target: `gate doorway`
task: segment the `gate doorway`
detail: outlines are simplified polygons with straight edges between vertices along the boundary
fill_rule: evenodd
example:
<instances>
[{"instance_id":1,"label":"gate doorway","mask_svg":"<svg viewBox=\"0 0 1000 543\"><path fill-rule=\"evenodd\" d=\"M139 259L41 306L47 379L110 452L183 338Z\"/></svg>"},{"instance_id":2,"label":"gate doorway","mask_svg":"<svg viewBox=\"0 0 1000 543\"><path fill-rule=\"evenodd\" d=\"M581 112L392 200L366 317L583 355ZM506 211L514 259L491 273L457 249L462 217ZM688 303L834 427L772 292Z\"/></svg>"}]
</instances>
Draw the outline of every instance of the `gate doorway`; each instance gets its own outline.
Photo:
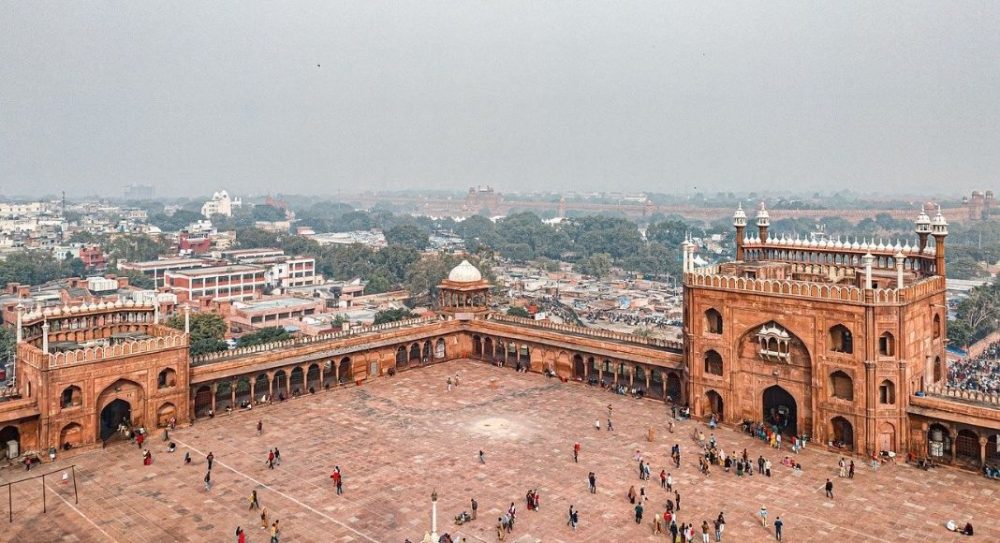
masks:
<instances>
[{"instance_id":1,"label":"gate doorway","mask_svg":"<svg viewBox=\"0 0 1000 543\"><path fill-rule=\"evenodd\" d=\"M131 415L131 406L127 401L120 399L116 399L111 402L102 410L100 418L100 437L101 441L105 441L117 431L119 424L125 423L131 425L132 420Z\"/></svg>"},{"instance_id":2,"label":"gate doorway","mask_svg":"<svg viewBox=\"0 0 1000 543\"><path fill-rule=\"evenodd\" d=\"M797 435L797 403L790 393L777 384L766 389L762 395L763 415L763 420L777 429L778 433L793 435Z\"/></svg>"}]
</instances>

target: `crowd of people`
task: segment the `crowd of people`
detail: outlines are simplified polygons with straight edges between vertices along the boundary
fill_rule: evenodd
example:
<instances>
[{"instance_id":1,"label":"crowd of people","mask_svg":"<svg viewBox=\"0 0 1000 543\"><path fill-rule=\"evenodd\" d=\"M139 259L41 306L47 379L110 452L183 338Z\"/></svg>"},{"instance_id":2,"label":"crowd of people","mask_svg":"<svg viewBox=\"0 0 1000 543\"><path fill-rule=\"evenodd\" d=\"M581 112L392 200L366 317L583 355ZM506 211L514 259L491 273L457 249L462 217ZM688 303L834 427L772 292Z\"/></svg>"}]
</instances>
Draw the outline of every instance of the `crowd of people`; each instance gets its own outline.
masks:
<instances>
[{"instance_id":1,"label":"crowd of people","mask_svg":"<svg viewBox=\"0 0 1000 543\"><path fill-rule=\"evenodd\" d=\"M1000 342L992 342L978 357L961 359L949 364L948 377L948 386L964 390L983 392L987 394L1000 394Z\"/></svg>"}]
</instances>

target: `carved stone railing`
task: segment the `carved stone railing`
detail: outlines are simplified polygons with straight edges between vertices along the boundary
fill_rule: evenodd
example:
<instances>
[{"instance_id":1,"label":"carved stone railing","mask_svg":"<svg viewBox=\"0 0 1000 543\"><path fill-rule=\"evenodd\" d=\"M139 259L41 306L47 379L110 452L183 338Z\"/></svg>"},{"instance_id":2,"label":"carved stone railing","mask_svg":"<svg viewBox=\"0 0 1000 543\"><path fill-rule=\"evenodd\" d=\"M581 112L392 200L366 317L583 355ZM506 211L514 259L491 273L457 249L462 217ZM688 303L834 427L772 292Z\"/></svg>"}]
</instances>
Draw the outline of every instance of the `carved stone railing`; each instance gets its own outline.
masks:
<instances>
[{"instance_id":1,"label":"carved stone railing","mask_svg":"<svg viewBox=\"0 0 1000 543\"><path fill-rule=\"evenodd\" d=\"M695 287L703 287L768 294L773 294L821 299L833 301L865 303L865 290L852 285L842 285L796 280L758 279L713 273L699 269L694 272L685 274L684 285ZM896 304L921 297L944 289L944 278L935 276L899 289L871 289L872 296L871 302L877 304Z\"/></svg>"},{"instance_id":2,"label":"carved stone railing","mask_svg":"<svg viewBox=\"0 0 1000 543\"><path fill-rule=\"evenodd\" d=\"M663 348L678 352L683 351L683 346L681 342L657 338L653 338L595 328L591 328L565 324L560 324L545 320L539 320L496 313L492 313L488 316L489 320L527 326L543 328L563 332L623 342Z\"/></svg>"},{"instance_id":3,"label":"carved stone railing","mask_svg":"<svg viewBox=\"0 0 1000 543\"><path fill-rule=\"evenodd\" d=\"M81 363L92 362L100 360L174 348L188 346L188 340L185 335L180 334L125 341L114 345L90 347L57 353L48 355L50 368L59 367Z\"/></svg>"},{"instance_id":4,"label":"carved stone railing","mask_svg":"<svg viewBox=\"0 0 1000 543\"><path fill-rule=\"evenodd\" d=\"M191 359L191 364L196 365L278 349L326 342L346 338L376 333L434 322L438 320L435 316L427 318L414 318L361 328L302 337L280 341L194 356Z\"/></svg>"},{"instance_id":5,"label":"carved stone railing","mask_svg":"<svg viewBox=\"0 0 1000 543\"><path fill-rule=\"evenodd\" d=\"M989 394L978 391L967 390L950 387L942 383L937 383L924 388L925 395L950 398L972 402L987 404L996 406L1000 406L1000 395L996 394Z\"/></svg>"}]
</instances>

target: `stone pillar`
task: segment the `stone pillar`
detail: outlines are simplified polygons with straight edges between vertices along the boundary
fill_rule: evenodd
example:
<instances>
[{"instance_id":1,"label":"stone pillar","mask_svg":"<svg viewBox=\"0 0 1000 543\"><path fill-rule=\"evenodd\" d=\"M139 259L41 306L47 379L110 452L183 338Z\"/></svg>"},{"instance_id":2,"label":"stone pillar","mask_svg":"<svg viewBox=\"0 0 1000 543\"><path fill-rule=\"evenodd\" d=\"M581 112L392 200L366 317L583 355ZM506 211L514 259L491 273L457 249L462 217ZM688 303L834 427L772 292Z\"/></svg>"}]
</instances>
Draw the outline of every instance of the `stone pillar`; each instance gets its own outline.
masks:
<instances>
[{"instance_id":1,"label":"stone pillar","mask_svg":"<svg viewBox=\"0 0 1000 543\"><path fill-rule=\"evenodd\" d=\"M16 342L19 343L23 341L23 315L25 311L24 305L20 303L16 307L17 314L16 327Z\"/></svg>"},{"instance_id":2,"label":"stone pillar","mask_svg":"<svg viewBox=\"0 0 1000 543\"><path fill-rule=\"evenodd\" d=\"M274 381L273 377L273 373L268 373L267 375L268 387L268 395L269 401L273 396L273 385Z\"/></svg>"},{"instance_id":3,"label":"stone pillar","mask_svg":"<svg viewBox=\"0 0 1000 543\"><path fill-rule=\"evenodd\" d=\"M986 449L988 442L988 437L979 437L980 451L980 468L986 464L987 453Z\"/></svg>"},{"instance_id":4,"label":"stone pillar","mask_svg":"<svg viewBox=\"0 0 1000 543\"><path fill-rule=\"evenodd\" d=\"M628 372L629 382L629 386L631 389L634 385L635 366L634 368L634 366L629 366Z\"/></svg>"},{"instance_id":5,"label":"stone pillar","mask_svg":"<svg viewBox=\"0 0 1000 543\"><path fill-rule=\"evenodd\" d=\"M876 410L877 402L877 395L876 370L877 364L873 361L865 361L865 399L866 403L865 416L865 439L866 445L865 450L868 455L876 450L877 446ZM860 450L855 443L855 450Z\"/></svg>"},{"instance_id":6,"label":"stone pillar","mask_svg":"<svg viewBox=\"0 0 1000 543\"><path fill-rule=\"evenodd\" d=\"M862 258L863 263L865 271L865 289L872 289L872 266L874 259L873 255L866 253Z\"/></svg>"},{"instance_id":7,"label":"stone pillar","mask_svg":"<svg viewBox=\"0 0 1000 543\"><path fill-rule=\"evenodd\" d=\"M49 332L50 326L46 319L42 326L42 331L43 335L42 340L42 350L44 354L49 355Z\"/></svg>"},{"instance_id":8,"label":"stone pillar","mask_svg":"<svg viewBox=\"0 0 1000 543\"><path fill-rule=\"evenodd\" d=\"M331 363L334 370L335 376L335 385L339 385L340 381L339 369L340 369L339 365L336 360L331 360ZM408 352L407 355L408 357Z\"/></svg>"},{"instance_id":9,"label":"stone pillar","mask_svg":"<svg viewBox=\"0 0 1000 543\"><path fill-rule=\"evenodd\" d=\"M291 396L291 371L287 371L286 374L286 381L285 394L286 398L290 398Z\"/></svg>"},{"instance_id":10,"label":"stone pillar","mask_svg":"<svg viewBox=\"0 0 1000 543\"><path fill-rule=\"evenodd\" d=\"M184 312L184 328L185 334L190 334L190 307L188 304L184 304L183 308Z\"/></svg>"},{"instance_id":11,"label":"stone pillar","mask_svg":"<svg viewBox=\"0 0 1000 543\"><path fill-rule=\"evenodd\" d=\"M252 378L249 383L250 387L250 400L251 404L255 403L255 397L256 399L255 390L256 378Z\"/></svg>"},{"instance_id":12,"label":"stone pillar","mask_svg":"<svg viewBox=\"0 0 1000 543\"><path fill-rule=\"evenodd\" d=\"M211 409L214 415L216 409L216 400L217 388L218 386L216 382L211 385L211 391L212 395L211 400Z\"/></svg>"},{"instance_id":13,"label":"stone pillar","mask_svg":"<svg viewBox=\"0 0 1000 543\"><path fill-rule=\"evenodd\" d=\"M320 389L324 389L325 380L324 371L325 363L322 362L318 363L319 379L319 385Z\"/></svg>"},{"instance_id":14,"label":"stone pillar","mask_svg":"<svg viewBox=\"0 0 1000 543\"><path fill-rule=\"evenodd\" d=\"M901 290L904 286L904 269L905 255L900 251L894 255L895 259L897 276L897 288Z\"/></svg>"},{"instance_id":15,"label":"stone pillar","mask_svg":"<svg viewBox=\"0 0 1000 543\"><path fill-rule=\"evenodd\" d=\"M432 541L438 541L439 537L436 530L437 526L437 494L435 490L432 494L432 504L431 535Z\"/></svg>"},{"instance_id":16,"label":"stone pillar","mask_svg":"<svg viewBox=\"0 0 1000 543\"><path fill-rule=\"evenodd\" d=\"M236 406L236 393L237 381L230 381L231 396L231 400L230 407L235 410Z\"/></svg>"}]
</instances>

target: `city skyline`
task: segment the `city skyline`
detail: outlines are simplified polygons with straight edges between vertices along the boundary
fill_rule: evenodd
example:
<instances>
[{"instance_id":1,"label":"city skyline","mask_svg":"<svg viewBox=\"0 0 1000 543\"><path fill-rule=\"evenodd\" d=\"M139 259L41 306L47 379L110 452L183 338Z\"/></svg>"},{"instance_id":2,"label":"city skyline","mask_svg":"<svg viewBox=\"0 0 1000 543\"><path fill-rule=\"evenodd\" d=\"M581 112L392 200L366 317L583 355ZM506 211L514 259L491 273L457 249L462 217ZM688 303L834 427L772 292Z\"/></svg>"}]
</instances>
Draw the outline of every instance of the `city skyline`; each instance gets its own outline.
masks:
<instances>
[{"instance_id":1,"label":"city skyline","mask_svg":"<svg viewBox=\"0 0 1000 543\"><path fill-rule=\"evenodd\" d=\"M990 188L1000 164L992 150L1000 143L999 38L992 25L1000 9L995 3L909 4L905 10L878 5L773 3L758 7L631 2L627 9L591 4L477 5L447 2L436 6L300 2L286 11L262 3L178 4L158 11L111 3L103 7L8 3L0 17L11 22L0 40L0 150L0 185L6 193L107 194L131 183L156 184L158 196L177 196L217 187L243 193L335 194L338 190L459 189L488 183L507 193L551 189L644 191L670 193L792 189L961 194Z\"/></svg>"}]
</instances>

